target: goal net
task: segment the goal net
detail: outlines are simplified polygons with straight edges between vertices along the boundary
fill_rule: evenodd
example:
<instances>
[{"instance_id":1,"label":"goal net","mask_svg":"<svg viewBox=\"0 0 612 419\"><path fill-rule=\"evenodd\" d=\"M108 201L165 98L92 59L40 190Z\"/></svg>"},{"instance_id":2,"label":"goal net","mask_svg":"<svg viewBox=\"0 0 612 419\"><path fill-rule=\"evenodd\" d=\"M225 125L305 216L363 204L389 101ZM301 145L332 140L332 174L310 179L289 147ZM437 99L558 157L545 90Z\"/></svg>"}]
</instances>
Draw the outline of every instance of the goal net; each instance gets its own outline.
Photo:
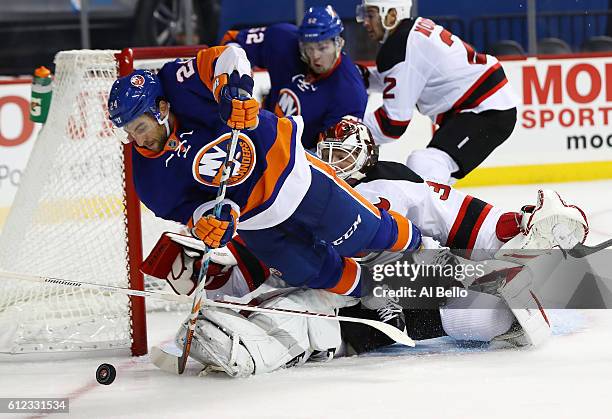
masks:
<instances>
[{"instance_id":1,"label":"goal net","mask_svg":"<svg viewBox=\"0 0 612 419\"><path fill-rule=\"evenodd\" d=\"M177 230L178 226L156 218L138 202L131 179L131 148L123 146L107 115L107 95L118 74L128 74L134 67L159 68L168 58L194 56L198 47L145 48L121 51L68 51L58 53L55 59L56 67L52 102L47 121L38 136L12 207L0 237L0 270L137 289L162 289L165 284L151 278L144 279L137 268L163 230ZM30 283L13 279L0 279L0 354L102 350L130 350L133 355L144 355L147 350L144 298L52 285Z\"/></svg>"}]
</instances>

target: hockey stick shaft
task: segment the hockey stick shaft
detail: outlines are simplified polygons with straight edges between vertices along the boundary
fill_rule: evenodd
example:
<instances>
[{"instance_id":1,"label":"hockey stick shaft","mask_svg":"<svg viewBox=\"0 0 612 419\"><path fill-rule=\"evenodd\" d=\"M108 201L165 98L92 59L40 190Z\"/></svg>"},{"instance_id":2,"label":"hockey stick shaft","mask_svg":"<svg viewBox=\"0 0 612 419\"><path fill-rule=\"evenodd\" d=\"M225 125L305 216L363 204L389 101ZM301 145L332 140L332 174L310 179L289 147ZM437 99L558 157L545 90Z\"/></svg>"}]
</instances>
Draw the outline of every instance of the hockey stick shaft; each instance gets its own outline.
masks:
<instances>
[{"instance_id":1,"label":"hockey stick shaft","mask_svg":"<svg viewBox=\"0 0 612 419\"><path fill-rule=\"evenodd\" d=\"M131 296L145 297L181 303L191 302L192 300L190 296L172 294L152 291L145 291L107 285L76 281L52 277L10 272L0 271L0 278L7 280L22 280L32 282L43 283L51 285L57 285L69 287L121 294Z\"/></svg>"},{"instance_id":2,"label":"hockey stick shaft","mask_svg":"<svg viewBox=\"0 0 612 419\"><path fill-rule=\"evenodd\" d=\"M379 321L373 320L349 317L323 313L276 308L267 308L249 305L244 303L219 301L202 298L201 305L205 307L230 309L279 315L285 315L318 318L326 318L333 320L365 324L380 331L396 342L412 347L416 344L404 333L393 326ZM0 271L0 278L7 280L18 280L77 288L94 290L102 292L109 292L132 296L138 296L182 303L188 303L193 301L190 296L151 291L144 291L106 285L76 281L44 276Z\"/></svg>"},{"instance_id":3,"label":"hockey stick shaft","mask_svg":"<svg viewBox=\"0 0 612 419\"><path fill-rule=\"evenodd\" d=\"M202 261L202 265L198 277L198 282L193 297L193 302L181 356L178 361L178 373L182 375L186 366L196 325L198 314L200 310L203 297L205 294L205 278L207 274L210 258L210 254L212 249L207 247ZM238 141L240 130L236 129L232 129L230 143L224 160L223 171L215 201L214 214L216 218L220 218L221 208L221 203L225 197L227 187L227 183L231 175L233 168L233 159ZM167 354L169 357L174 355Z\"/></svg>"},{"instance_id":4,"label":"hockey stick shaft","mask_svg":"<svg viewBox=\"0 0 612 419\"><path fill-rule=\"evenodd\" d=\"M584 257L597 252L605 249L612 246L612 239L603 242L597 245L593 246L587 246L580 243L576 244L573 248L568 251L571 256L578 258Z\"/></svg>"}]
</instances>

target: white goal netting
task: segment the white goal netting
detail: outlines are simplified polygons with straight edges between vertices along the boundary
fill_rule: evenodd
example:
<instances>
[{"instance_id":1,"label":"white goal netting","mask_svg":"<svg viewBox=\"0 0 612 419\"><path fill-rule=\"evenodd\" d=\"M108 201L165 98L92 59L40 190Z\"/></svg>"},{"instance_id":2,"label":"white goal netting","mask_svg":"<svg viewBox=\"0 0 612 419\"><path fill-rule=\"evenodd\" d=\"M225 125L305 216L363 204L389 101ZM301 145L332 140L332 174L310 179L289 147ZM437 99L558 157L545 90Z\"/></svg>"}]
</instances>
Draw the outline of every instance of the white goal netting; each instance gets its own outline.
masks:
<instances>
[{"instance_id":1,"label":"white goal netting","mask_svg":"<svg viewBox=\"0 0 612 419\"><path fill-rule=\"evenodd\" d=\"M37 138L18 192L0 238L0 270L124 287L129 287L129 262L126 226L130 222L125 213L125 175L122 145L107 118L107 94L118 73L113 51L68 51L57 54L52 103L47 121ZM0 279L0 353L50 352L129 348L133 339L143 339L132 334L133 317L129 298L123 295L4 279ZM146 255L163 230L176 230L177 226L155 218L151 213L143 209L142 222L144 255ZM164 285L147 278L146 289L161 289Z\"/></svg>"}]
</instances>

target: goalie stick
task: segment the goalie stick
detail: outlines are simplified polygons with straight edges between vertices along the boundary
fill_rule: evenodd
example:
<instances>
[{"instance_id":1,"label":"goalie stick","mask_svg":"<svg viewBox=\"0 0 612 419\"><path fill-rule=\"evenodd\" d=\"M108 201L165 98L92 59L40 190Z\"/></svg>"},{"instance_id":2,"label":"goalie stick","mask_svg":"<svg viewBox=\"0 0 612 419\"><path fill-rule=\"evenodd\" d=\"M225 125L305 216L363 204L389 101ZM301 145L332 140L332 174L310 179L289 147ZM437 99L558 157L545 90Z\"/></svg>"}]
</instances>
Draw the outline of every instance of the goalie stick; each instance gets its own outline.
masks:
<instances>
[{"instance_id":1,"label":"goalie stick","mask_svg":"<svg viewBox=\"0 0 612 419\"><path fill-rule=\"evenodd\" d=\"M576 244L573 248L568 250L569 255L576 258L582 258L594 253L612 246L612 238L594 246L590 246L584 245L580 243Z\"/></svg>"},{"instance_id":2,"label":"goalie stick","mask_svg":"<svg viewBox=\"0 0 612 419\"><path fill-rule=\"evenodd\" d=\"M415 342L407 335L395 327L381 321L314 312L275 308L265 308L243 303L212 300L201 298L201 307L219 308L282 315L321 318L327 318L333 320L364 324L379 330L397 343L403 344L414 348ZM181 303L192 302L192 297L184 295L179 295L154 291L145 291L99 284L62 279L51 277L0 271L0 278L7 280L18 280L94 290L102 292L108 292L126 295L152 298ZM178 374L178 361L179 357L172 355L170 359L176 361L164 362L164 365L172 365L172 368L157 366L165 370Z\"/></svg>"}]
</instances>

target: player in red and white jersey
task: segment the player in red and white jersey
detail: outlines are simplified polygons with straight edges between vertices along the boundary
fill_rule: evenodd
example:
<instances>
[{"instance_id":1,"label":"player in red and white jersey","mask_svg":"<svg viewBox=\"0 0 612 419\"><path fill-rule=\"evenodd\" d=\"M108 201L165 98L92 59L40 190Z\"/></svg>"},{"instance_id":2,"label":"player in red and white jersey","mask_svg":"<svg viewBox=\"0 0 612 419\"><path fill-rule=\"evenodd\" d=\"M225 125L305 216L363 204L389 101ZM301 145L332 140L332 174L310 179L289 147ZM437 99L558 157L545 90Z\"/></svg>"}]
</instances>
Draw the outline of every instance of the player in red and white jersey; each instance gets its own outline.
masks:
<instances>
[{"instance_id":1,"label":"player in red and white jersey","mask_svg":"<svg viewBox=\"0 0 612 419\"><path fill-rule=\"evenodd\" d=\"M372 112L366 112L364 121L371 130L377 145L400 139L412 118L415 107L439 126L426 149L412 152L406 164L420 175L447 183L450 177L462 178L470 172L508 138L514 129L518 99L513 92L500 62L493 56L478 53L468 44L431 20L420 17L410 19L411 0L363 0L357 11L357 21L362 22L370 37L382 43L376 58L376 70L369 72L370 87L378 86L383 92L383 105Z\"/></svg>"},{"instance_id":2,"label":"player in red and white jersey","mask_svg":"<svg viewBox=\"0 0 612 419\"><path fill-rule=\"evenodd\" d=\"M576 206L566 204L555 191L539 191L536 205L524 205L519 212L509 212L442 183L425 180L403 164L378 160L378 149L368 128L361 122L344 120L323 134L317 148L317 155L335 169L339 177L346 180L363 196L377 206L395 211L410 218L422 230L424 251L413 253L413 263L448 265L453 257L447 249L438 248L432 238L462 257L460 263L464 264L501 257L507 261L517 262L520 258L508 259L505 249L532 249L571 248L577 243L583 243L588 233L588 223L584 212ZM447 335L457 339L487 341L494 339L520 345L541 343L550 335L550 325L541 305L537 311L523 306L504 293L504 285L499 286L500 281L511 282L521 267L494 271L482 277L465 278L461 280L468 291L468 298L448 297L439 310L404 309L404 315L408 334L415 339L425 339ZM343 336L358 350L369 350L389 341L367 329L349 324L343 326ZM342 315L359 316L364 311L355 306L341 309ZM387 263L383 255L370 263ZM525 322L527 313L532 319Z\"/></svg>"},{"instance_id":3,"label":"player in red and white jersey","mask_svg":"<svg viewBox=\"0 0 612 419\"><path fill-rule=\"evenodd\" d=\"M508 212L448 185L423 178L404 165L395 162L378 161L378 148L368 127L357 121L345 119L324 133L317 147L318 156L336 170L337 174L377 207L390 209L410 218L419 228L424 236L435 238L441 245L454 249L464 249L467 258L480 260L493 258L496 251L524 230L526 221L520 212ZM576 221L572 231L576 238L574 242L583 241L589 226L582 211L570 206L564 216ZM528 206L524 211L532 211L534 206ZM516 243L514 248L523 248L522 244Z\"/></svg>"}]
</instances>

